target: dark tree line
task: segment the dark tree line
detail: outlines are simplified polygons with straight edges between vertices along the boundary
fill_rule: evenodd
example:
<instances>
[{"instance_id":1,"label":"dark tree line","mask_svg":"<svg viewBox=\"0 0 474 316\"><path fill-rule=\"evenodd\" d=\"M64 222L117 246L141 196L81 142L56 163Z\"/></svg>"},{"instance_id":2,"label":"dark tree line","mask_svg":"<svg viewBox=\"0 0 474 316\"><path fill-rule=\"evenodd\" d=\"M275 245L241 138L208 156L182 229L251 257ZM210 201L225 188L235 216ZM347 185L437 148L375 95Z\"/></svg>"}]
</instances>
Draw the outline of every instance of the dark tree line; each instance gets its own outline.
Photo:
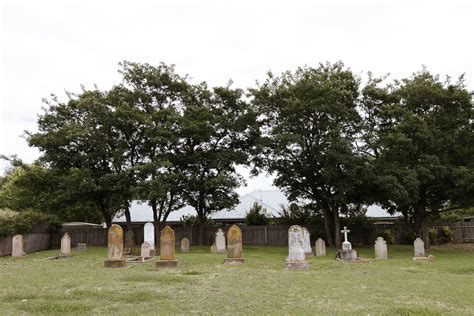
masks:
<instances>
[{"instance_id":1,"label":"dark tree line","mask_svg":"<svg viewBox=\"0 0 474 316\"><path fill-rule=\"evenodd\" d=\"M212 212L234 207L238 202L237 188L245 182L235 169L239 165L251 167L254 174L264 170L275 175L275 184L287 193L290 200L306 204L324 219L327 241L332 245L340 245L340 218L363 210L365 205L378 203L392 213L401 212L406 220L412 223L417 235L427 240L427 223L439 213L474 205L474 145L471 94L466 88L462 77L455 83L441 80L424 69L406 79L389 83L371 76L366 84L341 63L321 64L317 68L305 67L276 76L270 73L263 83L245 92L228 86L210 88L204 83L193 84L188 77L178 75L172 66L161 64L157 66L123 62L120 69L123 81L108 91L84 90L79 94L68 94L69 100L61 102L53 95L38 120L38 132L27 134L28 143L41 151L41 158L32 165L17 164L2 181L0 206L19 210L33 208L59 214L64 219L102 219L109 226L114 215L122 211L131 230L130 204L134 200L146 201L152 209L157 233L172 212L186 205L194 206L201 227L200 242L203 236L203 226Z\"/></svg>"}]
</instances>

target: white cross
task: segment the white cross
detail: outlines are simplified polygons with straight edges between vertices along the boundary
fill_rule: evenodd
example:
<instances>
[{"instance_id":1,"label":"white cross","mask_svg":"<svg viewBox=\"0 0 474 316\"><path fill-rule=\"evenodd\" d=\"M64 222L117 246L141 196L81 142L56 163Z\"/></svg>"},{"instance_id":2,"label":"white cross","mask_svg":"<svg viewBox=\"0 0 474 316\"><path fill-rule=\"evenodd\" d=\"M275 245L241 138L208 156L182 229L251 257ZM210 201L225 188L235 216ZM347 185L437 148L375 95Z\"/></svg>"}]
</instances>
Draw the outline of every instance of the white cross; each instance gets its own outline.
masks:
<instances>
[{"instance_id":1,"label":"white cross","mask_svg":"<svg viewBox=\"0 0 474 316\"><path fill-rule=\"evenodd\" d=\"M346 242L348 241L347 237L347 233L351 232L350 231L349 229L348 231L346 226L344 226L344 230L341 230L341 233L344 233L345 241Z\"/></svg>"}]
</instances>

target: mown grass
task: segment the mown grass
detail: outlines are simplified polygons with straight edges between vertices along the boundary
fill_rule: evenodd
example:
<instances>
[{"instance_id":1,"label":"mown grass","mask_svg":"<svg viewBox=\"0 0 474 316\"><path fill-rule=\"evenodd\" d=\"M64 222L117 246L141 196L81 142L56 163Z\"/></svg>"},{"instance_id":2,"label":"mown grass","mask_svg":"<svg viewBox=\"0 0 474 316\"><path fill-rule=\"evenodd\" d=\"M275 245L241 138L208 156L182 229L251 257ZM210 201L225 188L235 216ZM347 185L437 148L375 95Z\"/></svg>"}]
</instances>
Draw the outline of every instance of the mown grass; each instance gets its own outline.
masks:
<instances>
[{"instance_id":1,"label":"mown grass","mask_svg":"<svg viewBox=\"0 0 474 316\"><path fill-rule=\"evenodd\" d=\"M154 261L142 264L129 264L129 268L117 269L102 268L106 254L106 247L91 247L85 252L73 251L71 258L58 260L44 261L38 260L57 254L57 249L31 254L25 259L0 258L0 315L46 314L114 314L123 315L192 313L231 314L320 314L341 315L345 314L366 315L474 315L474 245L456 245L432 248L429 252L437 257L434 263L412 261L412 246L389 246L389 260L360 264L344 264L334 260L335 251L330 249L327 257L312 257L307 260L311 263L311 269L307 271L286 270L284 261L287 255L287 247L244 247L245 266L223 266L224 254L210 254L207 247L192 247L190 253L183 254L177 253L177 258L182 261L181 267L174 269L156 269ZM374 253L371 247L358 247L359 256L372 259Z\"/></svg>"}]
</instances>

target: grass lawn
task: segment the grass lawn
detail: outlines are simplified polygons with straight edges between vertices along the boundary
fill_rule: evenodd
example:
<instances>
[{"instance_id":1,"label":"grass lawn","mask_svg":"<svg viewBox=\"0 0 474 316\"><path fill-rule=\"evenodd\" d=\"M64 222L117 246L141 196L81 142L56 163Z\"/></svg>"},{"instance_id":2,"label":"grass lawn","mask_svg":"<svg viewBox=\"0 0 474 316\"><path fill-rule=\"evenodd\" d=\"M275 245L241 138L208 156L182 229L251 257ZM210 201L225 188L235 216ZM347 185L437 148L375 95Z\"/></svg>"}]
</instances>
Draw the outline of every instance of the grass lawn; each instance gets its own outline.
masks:
<instances>
[{"instance_id":1,"label":"grass lawn","mask_svg":"<svg viewBox=\"0 0 474 316\"><path fill-rule=\"evenodd\" d=\"M45 251L31 254L25 259L0 258L0 315L33 314L121 314L126 315L183 313L245 314L318 314L403 315L474 315L474 244L435 247L426 253L436 255L436 263L412 262L412 246L389 246L389 260L360 264L344 264L334 260L335 251L328 248L328 257L310 257L311 269L307 271L286 270L284 262L287 255L287 247L256 247L244 246L245 266L223 266L224 254L209 254L209 247L191 247L191 253L185 254L177 253L177 259L182 261L181 267L174 269L156 269L154 261L142 264L129 264L130 268L113 269L102 267L107 252L105 247L91 247L85 252L72 251L72 258L47 261L38 260L58 254L58 250ZM373 247L355 247L362 257L373 258Z\"/></svg>"}]
</instances>

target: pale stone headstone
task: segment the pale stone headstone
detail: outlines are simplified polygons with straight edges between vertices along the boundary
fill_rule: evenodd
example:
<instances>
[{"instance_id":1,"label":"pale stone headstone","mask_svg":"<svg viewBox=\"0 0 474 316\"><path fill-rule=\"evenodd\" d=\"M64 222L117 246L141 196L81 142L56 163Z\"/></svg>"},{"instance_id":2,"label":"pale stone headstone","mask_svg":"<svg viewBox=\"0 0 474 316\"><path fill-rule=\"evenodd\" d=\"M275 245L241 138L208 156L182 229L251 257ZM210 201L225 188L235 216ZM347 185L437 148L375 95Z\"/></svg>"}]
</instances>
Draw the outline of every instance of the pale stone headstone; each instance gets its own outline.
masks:
<instances>
[{"instance_id":1,"label":"pale stone headstone","mask_svg":"<svg viewBox=\"0 0 474 316\"><path fill-rule=\"evenodd\" d=\"M316 256L326 256L326 247L324 239L318 238L315 244L316 252Z\"/></svg>"},{"instance_id":2,"label":"pale stone headstone","mask_svg":"<svg viewBox=\"0 0 474 316\"><path fill-rule=\"evenodd\" d=\"M215 244L213 244L212 246L211 244L210 250L211 254L217 254L217 248Z\"/></svg>"},{"instance_id":3,"label":"pale stone headstone","mask_svg":"<svg viewBox=\"0 0 474 316\"><path fill-rule=\"evenodd\" d=\"M223 230L220 228L219 228L216 233L215 236L215 242L216 248L218 253L225 253L226 251L226 242Z\"/></svg>"},{"instance_id":4,"label":"pale stone headstone","mask_svg":"<svg viewBox=\"0 0 474 316\"><path fill-rule=\"evenodd\" d=\"M243 257L242 236L241 230L238 226L234 224L229 229L227 232L227 257L223 263L230 264L242 264L246 261Z\"/></svg>"},{"instance_id":5,"label":"pale stone headstone","mask_svg":"<svg viewBox=\"0 0 474 316\"><path fill-rule=\"evenodd\" d=\"M141 254L140 256L142 260L146 260L145 259L150 257L150 255L151 245L146 241L142 243L141 248Z\"/></svg>"},{"instance_id":6,"label":"pale stone headstone","mask_svg":"<svg viewBox=\"0 0 474 316\"><path fill-rule=\"evenodd\" d=\"M19 258L24 256L23 241L23 236L19 234L17 234L13 236L12 241L12 257L14 257Z\"/></svg>"},{"instance_id":7,"label":"pale stone headstone","mask_svg":"<svg viewBox=\"0 0 474 316\"><path fill-rule=\"evenodd\" d=\"M310 240L310 233L306 227L302 227L303 233L303 244L304 252L306 256L311 256L312 254L312 252Z\"/></svg>"},{"instance_id":8,"label":"pale stone headstone","mask_svg":"<svg viewBox=\"0 0 474 316\"><path fill-rule=\"evenodd\" d=\"M418 238L416 238L416 239L414 242L414 249L415 257L424 257L425 255L424 241L422 239Z\"/></svg>"},{"instance_id":9,"label":"pale stone headstone","mask_svg":"<svg viewBox=\"0 0 474 316\"><path fill-rule=\"evenodd\" d=\"M351 231L346 229L348 228L345 225L343 230L340 231L344 234L344 242L342 244L342 250L351 250L352 248L351 244L348 240L347 234Z\"/></svg>"},{"instance_id":10,"label":"pale stone headstone","mask_svg":"<svg viewBox=\"0 0 474 316\"><path fill-rule=\"evenodd\" d=\"M304 246L305 246L304 229L297 225L294 225L289 228L288 232L289 254L287 260L287 267L291 269L306 269L310 267L306 261L305 263L305 258L306 258Z\"/></svg>"},{"instance_id":11,"label":"pale stone headstone","mask_svg":"<svg viewBox=\"0 0 474 316\"><path fill-rule=\"evenodd\" d=\"M113 224L108 231L108 259L104 263L104 267L125 267L125 259L123 259L123 230L119 225Z\"/></svg>"},{"instance_id":12,"label":"pale stone headstone","mask_svg":"<svg viewBox=\"0 0 474 316\"><path fill-rule=\"evenodd\" d=\"M150 249L153 250L155 249L155 228L153 223L149 222L144 225L144 241L148 242L150 246Z\"/></svg>"},{"instance_id":13,"label":"pale stone headstone","mask_svg":"<svg viewBox=\"0 0 474 316\"><path fill-rule=\"evenodd\" d=\"M67 232L62 236L61 243L60 255L63 256L69 256L71 251L71 239Z\"/></svg>"},{"instance_id":14,"label":"pale stone headstone","mask_svg":"<svg viewBox=\"0 0 474 316\"><path fill-rule=\"evenodd\" d=\"M167 226L161 230L160 237L160 260L155 264L159 267L177 267L179 262L175 256L175 237L174 230Z\"/></svg>"},{"instance_id":15,"label":"pale stone headstone","mask_svg":"<svg viewBox=\"0 0 474 316\"><path fill-rule=\"evenodd\" d=\"M183 238L181 241L180 248L180 252L185 253L189 252L190 243L188 238Z\"/></svg>"},{"instance_id":16,"label":"pale stone headstone","mask_svg":"<svg viewBox=\"0 0 474 316\"><path fill-rule=\"evenodd\" d=\"M388 259L387 248L387 246L386 241L382 238L384 237L377 237L374 247L375 251L375 259Z\"/></svg>"}]
</instances>

